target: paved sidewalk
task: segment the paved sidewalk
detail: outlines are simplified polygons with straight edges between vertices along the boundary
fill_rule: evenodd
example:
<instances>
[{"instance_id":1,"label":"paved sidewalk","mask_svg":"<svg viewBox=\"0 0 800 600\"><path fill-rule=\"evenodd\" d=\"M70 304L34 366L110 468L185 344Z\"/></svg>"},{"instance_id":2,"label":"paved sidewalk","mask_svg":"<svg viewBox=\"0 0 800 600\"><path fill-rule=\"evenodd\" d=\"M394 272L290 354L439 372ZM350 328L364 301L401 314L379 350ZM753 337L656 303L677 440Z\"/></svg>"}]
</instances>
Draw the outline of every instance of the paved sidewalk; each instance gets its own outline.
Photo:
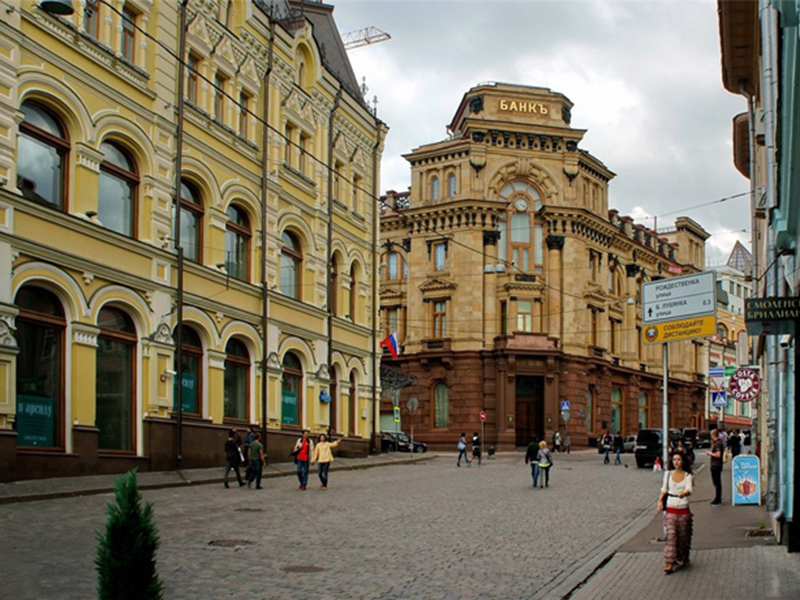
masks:
<instances>
[{"instance_id":1,"label":"paved sidewalk","mask_svg":"<svg viewBox=\"0 0 800 600\"><path fill-rule=\"evenodd\" d=\"M0 505L12 503L108 493L112 491L119 474L30 480L0 484ZM223 481L224 465L217 467L201 469L189 469L174 471L140 472L137 476L140 489L155 489L207 484L218 484ZM396 453L387 453L363 458L336 458L331 467L331 471L352 470L363 469L398 464L408 464L432 459L436 457L435 453L414 454ZM292 476L296 473L294 463L270 463L264 468L263 477L266 478ZM230 480L236 485L235 473L230 473ZM316 473L316 467L312 467L310 473ZM240 471L244 477L244 466Z\"/></svg>"},{"instance_id":2,"label":"paved sidewalk","mask_svg":"<svg viewBox=\"0 0 800 600\"><path fill-rule=\"evenodd\" d=\"M656 496L653 497L653 517L648 525L616 551L607 562L580 586L564 597L572 600L631 599L651 598L687 600L730 597L747 598L800 599L800 555L788 553L785 546L778 546L771 534L752 536L751 532L764 533L770 525L769 514L764 506L730 506L730 465L726 464L723 473L723 507L710 507L714 492L708 469L701 467L695 478L695 486L691 507L694 517L694 533L692 547L692 566L668 576L663 573L662 516L655 513Z\"/></svg>"}]
</instances>

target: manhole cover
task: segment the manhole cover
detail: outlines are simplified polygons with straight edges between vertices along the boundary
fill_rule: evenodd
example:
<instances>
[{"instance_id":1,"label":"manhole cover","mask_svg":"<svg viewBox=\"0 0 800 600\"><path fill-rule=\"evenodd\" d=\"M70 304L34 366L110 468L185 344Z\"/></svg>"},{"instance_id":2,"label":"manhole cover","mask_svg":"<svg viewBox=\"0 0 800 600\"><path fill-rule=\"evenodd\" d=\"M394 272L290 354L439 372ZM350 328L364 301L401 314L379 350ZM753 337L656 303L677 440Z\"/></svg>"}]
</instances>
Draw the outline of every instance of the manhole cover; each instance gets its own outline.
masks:
<instances>
[{"instance_id":1,"label":"manhole cover","mask_svg":"<svg viewBox=\"0 0 800 600\"><path fill-rule=\"evenodd\" d=\"M215 547L223 547L227 548L251 545L255 543L248 540L240 539L222 539L220 540L214 540L210 541L208 545Z\"/></svg>"},{"instance_id":2,"label":"manhole cover","mask_svg":"<svg viewBox=\"0 0 800 600\"><path fill-rule=\"evenodd\" d=\"M238 508L233 510L236 512L262 512L265 510L261 508L253 508L245 507L243 508Z\"/></svg>"},{"instance_id":3,"label":"manhole cover","mask_svg":"<svg viewBox=\"0 0 800 600\"><path fill-rule=\"evenodd\" d=\"M296 565L282 568L283 571L287 573L313 573L322 572L328 570L327 568L310 565Z\"/></svg>"}]
</instances>

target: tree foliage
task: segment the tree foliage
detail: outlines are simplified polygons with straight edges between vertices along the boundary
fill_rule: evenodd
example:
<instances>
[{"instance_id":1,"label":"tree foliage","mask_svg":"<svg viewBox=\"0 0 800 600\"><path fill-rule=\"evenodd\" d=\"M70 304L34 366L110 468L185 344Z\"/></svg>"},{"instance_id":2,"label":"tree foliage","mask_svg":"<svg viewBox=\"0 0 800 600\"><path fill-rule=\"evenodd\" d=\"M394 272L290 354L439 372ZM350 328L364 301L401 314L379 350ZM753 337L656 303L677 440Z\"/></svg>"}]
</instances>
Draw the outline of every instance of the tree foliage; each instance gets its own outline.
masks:
<instances>
[{"instance_id":1,"label":"tree foliage","mask_svg":"<svg viewBox=\"0 0 800 600\"><path fill-rule=\"evenodd\" d=\"M108 519L104 533L97 532L98 546L95 562L98 573L98 596L100 600L154 600L162 598L162 584L158 578L155 555L160 542L156 526L153 522L152 503L147 503L143 508L136 477L136 470L132 470L119 478L115 485L115 500L108 504Z\"/></svg>"}]
</instances>

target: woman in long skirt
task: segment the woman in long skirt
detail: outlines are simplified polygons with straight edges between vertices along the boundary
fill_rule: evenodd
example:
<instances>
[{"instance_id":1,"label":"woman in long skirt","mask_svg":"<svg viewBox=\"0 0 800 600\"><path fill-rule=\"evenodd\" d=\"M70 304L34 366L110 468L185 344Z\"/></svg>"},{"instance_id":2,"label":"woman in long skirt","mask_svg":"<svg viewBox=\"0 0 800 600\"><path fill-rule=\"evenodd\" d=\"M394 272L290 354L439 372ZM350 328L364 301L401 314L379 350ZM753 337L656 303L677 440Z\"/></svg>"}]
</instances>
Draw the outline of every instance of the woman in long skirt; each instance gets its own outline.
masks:
<instances>
[{"instance_id":1,"label":"woman in long skirt","mask_svg":"<svg viewBox=\"0 0 800 600\"><path fill-rule=\"evenodd\" d=\"M673 470L666 472L658 501L658 511L666 510L665 523L666 539L664 551L665 574L670 575L676 568L689 567L692 533L692 516L689 506L688 498L692 492L693 478L690 464L682 453L674 452L671 456Z\"/></svg>"}]
</instances>

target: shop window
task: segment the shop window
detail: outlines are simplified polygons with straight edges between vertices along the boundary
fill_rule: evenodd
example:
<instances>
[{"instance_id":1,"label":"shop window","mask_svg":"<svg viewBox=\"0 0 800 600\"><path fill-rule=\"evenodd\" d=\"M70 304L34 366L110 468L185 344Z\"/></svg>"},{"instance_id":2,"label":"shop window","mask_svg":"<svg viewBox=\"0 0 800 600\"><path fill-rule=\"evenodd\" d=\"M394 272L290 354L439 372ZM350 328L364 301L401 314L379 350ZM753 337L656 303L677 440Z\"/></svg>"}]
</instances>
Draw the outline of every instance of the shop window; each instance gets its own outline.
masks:
<instances>
[{"instance_id":1,"label":"shop window","mask_svg":"<svg viewBox=\"0 0 800 600\"><path fill-rule=\"evenodd\" d=\"M638 398L638 423L639 429L644 429L648 427L649 421L649 401L647 395L644 393L639 393Z\"/></svg>"},{"instance_id":2,"label":"shop window","mask_svg":"<svg viewBox=\"0 0 800 600\"><path fill-rule=\"evenodd\" d=\"M199 417L202 404L203 349L199 334L192 328L185 325L181 328L182 346L182 367L178 369L178 358L176 352L174 370L180 374L181 386L181 404L183 413ZM178 408L177 388L179 376L175 376L173 408L176 412Z\"/></svg>"},{"instance_id":3,"label":"shop window","mask_svg":"<svg viewBox=\"0 0 800 600\"><path fill-rule=\"evenodd\" d=\"M435 385L433 392L433 424L434 428L447 428L449 425L449 388L443 383L439 383Z\"/></svg>"},{"instance_id":4,"label":"shop window","mask_svg":"<svg viewBox=\"0 0 800 600\"><path fill-rule=\"evenodd\" d=\"M250 356L246 346L241 340L231 338L226 345L226 353L224 383L224 418L229 419L248 421L250 370Z\"/></svg>"},{"instance_id":5,"label":"shop window","mask_svg":"<svg viewBox=\"0 0 800 600\"><path fill-rule=\"evenodd\" d=\"M230 276L243 281L248 281L250 242L252 235L249 220L244 210L236 205L231 204L226 211L228 218L225 237L226 255L226 271Z\"/></svg>"},{"instance_id":6,"label":"shop window","mask_svg":"<svg viewBox=\"0 0 800 600\"><path fill-rule=\"evenodd\" d=\"M126 151L114 143L106 142L99 147L105 158L100 166L100 172L98 198L98 212L97 217L104 227L121 234L131 237L135 236L136 224L136 199L139 180L135 163Z\"/></svg>"},{"instance_id":7,"label":"shop window","mask_svg":"<svg viewBox=\"0 0 800 600\"><path fill-rule=\"evenodd\" d=\"M24 118L19 128L17 164L17 185L24 198L64 210L65 206L65 179L67 160L70 147L66 132L60 121L47 109L32 102L24 102L20 108Z\"/></svg>"},{"instance_id":8,"label":"shop window","mask_svg":"<svg viewBox=\"0 0 800 600\"><path fill-rule=\"evenodd\" d=\"M611 430L612 434L616 434L625 435L623 418L624 411L622 391L620 387L612 387L611 392Z\"/></svg>"},{"instance_id":9,"label":"shop window","mask_svg":"<svg viewBox=\"0 0 800 600\"><path fill-rule=\"evenodd\" d=\"M282 363L283 369L283 373L281 395L281 421L283 425L295 426L299 426L302 412L302 403L303 397L302 393L303 381L303 376L302 365L298 357L293 353L290 352L285 355Z\"/></svg>"},{"instance_id":10,"label":"shop window","mask_svg":"<svg viewBox=\"0 0 800 600\"><path fill-rule=\"evenodd\" d=\"M301 246L296 236L290 232L284 231L281 237L283 244L281 251L280 288L282 293L290 298L301 299L301 295L302 265L303 259Z\"/></svg>"},{"instance_id":11,"label":"shop window","mask_svg":"<svg viewBox=\"0 0 800 600\"><path fill-rule=\"evenodd\" d=\"M124 311L110 307L104 307L98 315L98 325L100 329L98 340L96 367L96 426L99 431L98 438L98 446L99 450L129 452L135 451L135 422L136 357L137 334L131 319Z\"/></svg>"},{"instance_id":12,"label":"shop window","mask_svg":"<svg viewBox=\"0 0 800 600\"><path fill-rule=\"evenodd\" d=\"M16 443L18 447L63 448L64 416L64 338L66 322L62 305L55 295L44 289L27 285L18 291L15 302L20 311L15 320L16 334L19 350L17 357L16 376L17 385L15 430L17 434Z\"/></svg>"}]
</instances>

